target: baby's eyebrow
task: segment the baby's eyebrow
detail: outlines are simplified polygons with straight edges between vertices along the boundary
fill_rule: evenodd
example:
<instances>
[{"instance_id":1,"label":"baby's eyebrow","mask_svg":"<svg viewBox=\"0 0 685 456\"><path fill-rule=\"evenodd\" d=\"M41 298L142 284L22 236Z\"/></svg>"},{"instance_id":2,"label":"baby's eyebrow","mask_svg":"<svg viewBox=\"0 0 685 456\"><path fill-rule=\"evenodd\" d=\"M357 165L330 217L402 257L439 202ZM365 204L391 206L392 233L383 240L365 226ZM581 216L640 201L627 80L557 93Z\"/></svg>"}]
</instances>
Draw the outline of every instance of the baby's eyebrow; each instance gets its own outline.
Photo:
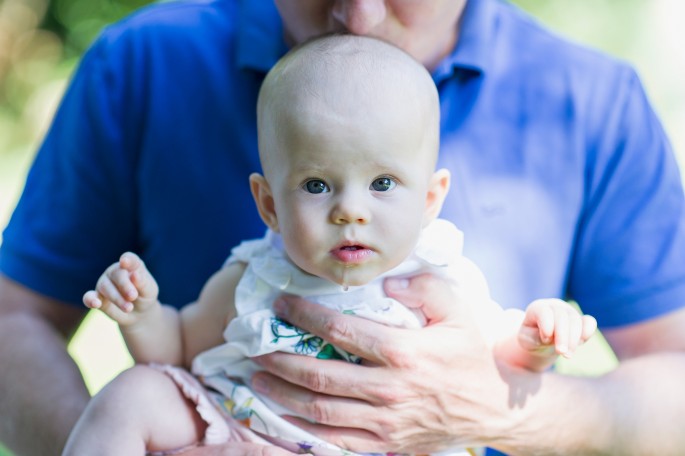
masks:
<instances>
[{"instance_id":1,"label":"baby's eyebrow","mask_svg":"<svg viewBox=\"0 0 685 456\"><path fill-rule=\"evenodd\" d=\"M316 164L304 164L297 166L291 168L291 174L295 174L299 175L306 174L311 174L322 175L326 173L323 167L315 165Z\"/></svg>"}]
</instances>

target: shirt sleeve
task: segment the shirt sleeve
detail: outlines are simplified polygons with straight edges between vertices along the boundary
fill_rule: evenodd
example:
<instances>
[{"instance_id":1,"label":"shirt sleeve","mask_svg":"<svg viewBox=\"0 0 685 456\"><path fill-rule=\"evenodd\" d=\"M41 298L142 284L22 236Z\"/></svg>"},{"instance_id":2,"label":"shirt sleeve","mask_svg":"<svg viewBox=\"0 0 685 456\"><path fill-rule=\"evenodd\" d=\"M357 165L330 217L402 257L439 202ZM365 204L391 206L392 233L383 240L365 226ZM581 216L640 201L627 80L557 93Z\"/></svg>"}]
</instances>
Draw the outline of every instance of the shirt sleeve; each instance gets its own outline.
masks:
<instances>
[{"instance_id":1,"label":"shirt sleeve","mask_svg":"<svg viewBox=\"0 0 685 456\"><path fill-rule=\"evenodd\" d=\"M132 88L126 79L126 69L132 67L126 60L127 49L123 40L104 34L89 50L75 73L30 171L20 200L3 235L3 241L0 251L0 269L4 275L38 292L68 303L79 304L84 291L93 287L100 273L125 250L135 248L136 236L136 212L135 195L136 181L134 148L137 120L128 114L140 111L140 107L127 105L124 100L131 100Z\"/></svg>"},{"instance_id":2,"label":"shirt sleeve","mask_svg":"<svg viewBox=\"0 0 685 456\"><path fill-rule=\"evenodd\" d=\"M611 100L607 108L596 108L597 142L588 146L584 211L580 218L569 280L569 295L578 302L585 312L595 315L601 327L610 327L633 323L661 315L685 305L685 201L679 169L667 137L650 104L636 74L625 67L620 79L612 89L617 93L601 98Z\"/></svg>"}]
</instances>

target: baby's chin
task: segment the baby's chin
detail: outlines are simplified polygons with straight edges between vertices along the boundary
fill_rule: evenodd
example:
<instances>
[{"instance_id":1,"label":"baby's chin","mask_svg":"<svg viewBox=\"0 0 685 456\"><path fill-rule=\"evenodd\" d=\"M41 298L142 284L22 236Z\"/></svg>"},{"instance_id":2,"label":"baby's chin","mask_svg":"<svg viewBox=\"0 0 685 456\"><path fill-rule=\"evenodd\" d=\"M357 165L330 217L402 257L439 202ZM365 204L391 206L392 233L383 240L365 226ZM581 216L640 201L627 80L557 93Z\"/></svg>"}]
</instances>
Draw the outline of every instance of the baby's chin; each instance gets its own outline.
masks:
<instances>
[{"instance_id":1,"label":"baby's chin","mask_svg":"<svg viewBox=\"0 0 685 456\"><path fill-rule=\"evenodd\" d=\"M341 266L340 270L336 271L330 271L326 274L321 276L339 285L344 288L363 286L369 283L381 275L384 271L380 271L360 265L355 265L353 266Z\"/></svg>"}]
</instances>

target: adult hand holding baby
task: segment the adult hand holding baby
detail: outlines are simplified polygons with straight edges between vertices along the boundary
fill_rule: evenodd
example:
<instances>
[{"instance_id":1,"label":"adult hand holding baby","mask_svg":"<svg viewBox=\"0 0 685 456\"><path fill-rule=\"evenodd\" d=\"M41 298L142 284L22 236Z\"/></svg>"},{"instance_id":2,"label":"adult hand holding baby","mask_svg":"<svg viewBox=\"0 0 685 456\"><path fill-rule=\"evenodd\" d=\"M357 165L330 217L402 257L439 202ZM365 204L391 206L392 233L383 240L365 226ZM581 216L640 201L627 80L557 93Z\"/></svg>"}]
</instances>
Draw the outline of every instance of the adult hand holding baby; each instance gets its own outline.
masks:
<instances>
[{"instance_id":1,"label":"adult hand holding baby","mask_svg":"<svg viewBox=\"0 0 685 456\"><path fill-rule=\"evenodd\" d=\"M290 456L294 454L277 446L264 445L246 442L230 442L222 445L211 445L197 446L189 450L182 452L182 456Z\"/></svg>"},{"instance_id":2,"label":"adult hand holding baby","mask_svg":"<svg viewBox=\"0 0 685 456\"><path fill-rule=\"evenodd\" d=\"M511 414L512 392L519 397L522 390L537 387L539 375L511 369L497 364L490 349L477 328L469 306L448 283L429 275L421 275L408 280L388 279L385 284L387 293L409 307L420 309L427 318L426 327L417 330L394 328L328 310L294 296L285 297L275 304L275 310L284 319L366 359L362 366L300 357L295 363L288 354L276 353L260 357L257 361L267 371L255 375L252 387L298 413L314 420L318 425L295 417L292 421L327 440L351 449L376 452L433 452L456 446L481 445L506 435L517 423Z\"/></svg>"}]
</instances>

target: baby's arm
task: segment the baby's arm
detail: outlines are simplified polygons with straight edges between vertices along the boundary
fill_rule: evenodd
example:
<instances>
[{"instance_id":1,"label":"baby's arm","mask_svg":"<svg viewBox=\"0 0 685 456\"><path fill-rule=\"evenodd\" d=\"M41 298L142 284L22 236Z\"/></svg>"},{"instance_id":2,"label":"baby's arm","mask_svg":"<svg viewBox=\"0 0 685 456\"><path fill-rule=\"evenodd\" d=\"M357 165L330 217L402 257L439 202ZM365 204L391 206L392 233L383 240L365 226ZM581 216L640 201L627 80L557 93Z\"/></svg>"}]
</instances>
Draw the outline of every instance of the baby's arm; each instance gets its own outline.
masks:
<instances>
[{"instance_id":1,"label":"baby's arm","mask_svg":"<svg viewBox=\"0 0 685 456\"><path fill-rule=\"evenodd\" d=\"M511 333L495 343L495 355L497 359L513 365L536 371L541 371L546 369L554 363L559 355L571 358L577 347L589 339L594 333L597 327L596 320L591 316L581 314L573 307L564 301L556 299L539 299L530 304L521 319L520 311L518 317L514 316L516 311L509 310L504 312L508 319L515 318L521 321L516 334Z\"/></svg>"},{"instance_id":2,"label":"baby's arm","mask_svg":"<svg viewBox=\"0 0 685 456\"><path fill-rule=\"evenodd\" d=\"M245 265L241 263L234 263L222 268L211 277L205 285L197 302L184 307L181 311L181 323L184 342L184 365L190 367L192 360L198 353L218 345L224 342L223 333L227 325L236 316L235 305L235 289L245 269Z\"/></svg>"},{"instance_id":3,"label":"baby's arm","mask_svg":"<svg viewBox=\"0 0 685 456\"><path fill-rule=\"evenodd\" d=\"M127 346L136 363L146 363L153 362L179 365L182 360L182 342L178 312L174 308L161 305L158 300L158 285L145 266L144 262L135 254L127 252L121 256L119 261L107 268L98 281L95 289L84 293L83 302L87 307L101 310L118 323Z\"/></svg>"}]
</instances>

